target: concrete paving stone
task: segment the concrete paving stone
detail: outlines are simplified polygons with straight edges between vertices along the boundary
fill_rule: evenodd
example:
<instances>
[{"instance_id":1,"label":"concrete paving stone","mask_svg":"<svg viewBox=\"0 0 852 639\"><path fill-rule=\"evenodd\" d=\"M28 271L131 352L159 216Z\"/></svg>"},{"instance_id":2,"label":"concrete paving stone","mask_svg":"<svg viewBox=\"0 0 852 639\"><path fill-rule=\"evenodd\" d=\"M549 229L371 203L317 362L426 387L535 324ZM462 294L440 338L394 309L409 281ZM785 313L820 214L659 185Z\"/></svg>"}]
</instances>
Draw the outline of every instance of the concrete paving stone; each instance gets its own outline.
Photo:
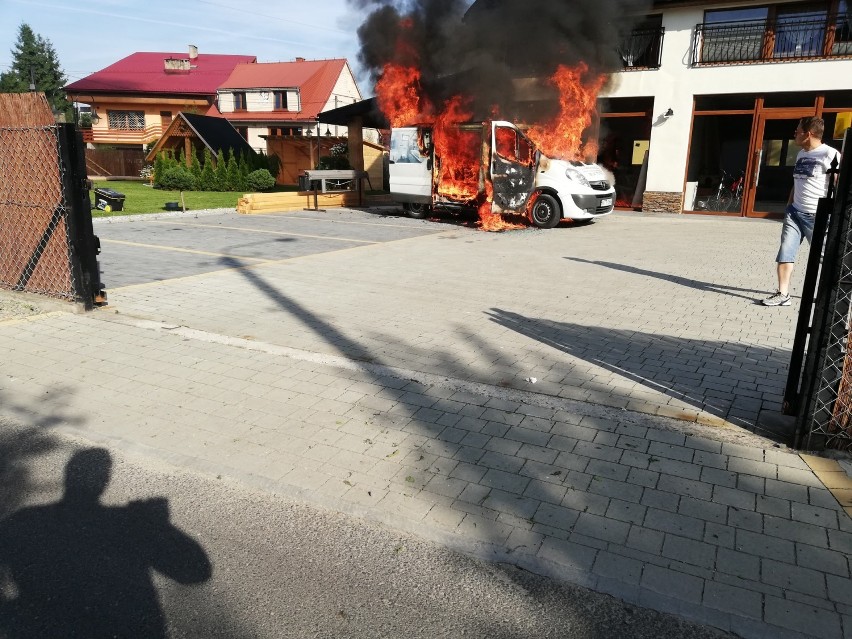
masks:
<instances>
[{"instance_id":1,"label":"concrete paving stone","mask_svg":"<svg viewBox=\"0 0 852 639\"><path fill-rule=\"evenodd\" d=\"M847 577L842 577L832 574L826 575L826 577L829 601L838 602L852 607L852 581Z\"/></svg>"},{"instance_id":2,"label":"concrete paving stone","mask_svg":"<svg viewBox=\"0 0 852 639\"><path fill-rule=\"evenodd\" d=\"M766 484L766 494L769 496L785 499L792 502L809 503L809 498L808 487L784 481L767 479Z\"/></svg>"},{"instance_id":3,"label":"concrete paving stone","mask_svg":"<svg viewBox=\"0 0 852 639\"><path fill-rule=\"evenodd\" d=\"M778 466L778 479L784 481L796 484L802 486L806 486L818 488L822 488L823 484L820 480L810 469L806 470L802 470L783 466Z\"/></svg>"},{"instance_id":4,"label":"concrete paving stone","mask_svg":"<svg viewBox=\"0 0 852 639\"><path fill-rule=\"evenodd\" d=\"M467 513L458 526L455 532L469 540L504 545L511 533L515 530L512 526L499 522L489 520L473 514Z\"/></svg>"},{"instance_id":5,"label":"concrete paving stone","mask_svg":"<svg viewBox=\"0 0 852 639\"><path fill-rule=\"evenodd\" d=\"M636 468L635 467L630 469L626 482L648 488L655 488L660 474L655 472Z\"/></svg>"},{"instance_id":6,"label":"concrete paving stone","mask_svg":"<svg viewBox=\"0 0 852 639\"><path fill-rule=\"evenodd\" d=\"M516 413L527 416L541 419L549 422L553 420L555 412L556 411L552 408L545 407L532 404L520 404L515 410Z\"/></svg>"},{"instance_id":7,"label":"concrete paving stone","mask_svg":"<svg viewBox=\"0 0 852 639\"><path fill-rule=\"evenodd\" d=\"M552 435L557 435L579 441L592 442L599 431L597 429L576 424L566 421L558 421L553 424L551 431Z\"/></svg>"},{"instance_id":8,"label":"concrete paving stone","mask_svg":"<svg viewBox=\"0 0 852 639\"><path fill-rule=\"evenodd\" d=\"M657 566L645 565L641 581L641 586L667 596L697 604L701 603L703 597L704 583L703 579Z\"/></svg>"},{"instance_id":9,"label":"concrete paving stone","mask_svg":"<svg viewBox=\"0 0 852 639\"><path fill-rule=\"evenodd\" d=\"M593 439L594 444L613 447L616 446L619 438L619 434L607 431L601 431L596 434L594 441Z\"/></svg>"},{"instance_id":10,"label":"concrete paving stone","mask_svg":"<svg viewBox=\"0 0 852 639\"><path fill-rule=\"evenodd\" d=\"M706 581L703 597L703 606L731 614L761 620L763 615L763 595L746 589L714 581Z\"/></svg>"},{"instance_id":11,"label":"concrete paving stone","mask_svg":"<svg viewBox=\"0 0 852 639\"><path fill-rule=\"evenodd\" d=\"M579 490L569 489L566 492L560 505L578 512L586 512L598 515L604 515L609 507L610 499L604 496Z\"/></svg>"},{"instance_id":12,"label":"concrete paving stone","mask_svg":"<svg viewBox=\"0 0 852 639\"><path fill-rule=\"evenodd\" d=\"M814 506L797 502L792 502L791 505L793 520L833 529L838 528L838 514L845 516L839 509L835 508L831 509Z\"/></svg>"},{"instance_id":13,"label":"concrete paving stone","mask_svg":"<svg viewBox=\"0 0 852 639\"><path fill-rule=\"evenodd\" d=\"M831 509L838 509L838 500L832 492L824 488L810 487L808 489L808 503L814 506ZM840 511L838 511L838 516L840 516Z\"/></svg>"},{"instance_id":14,"label":"concrete paving stone","mask_svg":"<svg viewBox=\"0 0 852 639\"><path fill-rule=\"evenodd\" d=\"M582 455L586 457L611 462L617 462L624 451L621 449L610 446L606 446L594 443L583 441L579 441L576 445L573 452L577 455Z\"/></svg>"},{"instance_id":15,"label":"concrete paving stone","mask_svg":"<svg viewBox=\"0 0 852 639\"><path fill-rule=\"evenodd\" d=\"M552 464L556 459L559 453L558 451L549 449L549 448L527 444L523 444L520 449L515 452L521 458L536 461L547 464Z\"/></svg>"},{"instance_id":16,"label":"concrete paving stone","mask_svg":"<svg viewBox=\"0 0 852 639\"><path fill-rule=\"evenodd\" d=\"M626 449L622 453L619 462L620 464L640 469L647 469L650 463L651 457L647 453Z\"/></svg>"},{"instance_id":17,"label":"concrete paving stone","mask_svg":"<svg viewBox=\"0 0 852 639\"><path fill-rule=\"evenodd\" d=\"M511 426L519 426L525 417L516 413L510 413L489 408L480 415L480 419L505 425L506 427Z\"/></svg>"},{"instance_id":18,"label":"concrete paving stone","mask_svg":"<svg viewBox=\"0 0 852 639\"><path fill-rule=\"evenodd\" d=\"M596 459L592 459L587 466L584 472L587 474L592 475L595 479L600 478L606 478L622 482L626 480L629 472L628 468L619 464L603 461Z\"/></svg>"},{"instance_id":19,"label":"concrete paving stone","mask_svg":"<svg viewBox=\"0 0 852 639\"><path fill-rule=\"evenodd\" d=\"M455 444L459 443L468 435L468 431L463 430L450 427L446 427L435 436L440 440Z\"/></svg>"},{"instance_id":20,"label":"concrete paving stone","mask_svg":"<svg viewBox=\"0 0 852 639\"><path fill-rule=\"evenodd\" d=\"M492 451L506 455L516 455L523 445L522 443L504 438L499 436L492 436L485 445L484 448L489 451Z\"/></svg>"},{"instance_id":21,"label":"concrete paving stone","mask_svg":"<svg viewBox=\"0 0 852 639\"><path fill-rule=\"evenodd\" d=\"M566 507L546 502L541 502L538 508L531 518L533 523L542 525L570 532L573 531L575 525L581 513L571 508Z\"/></svg>"},{"instance_id":22,"label":"concrete paving stone","mask_svg":"<svg viewBox=\"0 0 852 639\"><path fill-rule=\"evenodd\" d=\"M702 467L688 463L666 458L659 458L652 456L650 460L648 469L657 472L673 475L687 479L693 479L698 480L701 474Z\"/></svg>"},{"instance_id":23,"label":"concrete paving stone","mask_svg":"<svg viewBox=\"0 0 852 639\"><path fill-rule=\"evenodd\" d=\"M848 578L850 575L849 556L845 553L819 548L806 544L800 543L796 543L796 561L798 565L838 576L842 578Z\"/></svg>"},{"instance_id":24,"label":"concrete paving stone","mask_svg":"<svg viewBox=\"0 0 852 639\"><path fill-rule=\"evenodd\" d=\"M589 488L593 480L593 476L585 473L570 470L562 475L562 484L568 488L579 491L589 492Z\"/></svg>"},{"instance_id":25,"label":"concrete paving stone","mask_svg":"<svg viewBox=\"0 0 852 639\"><path fill-rule=\"evenodd\" d=\"M707 467L711 467L716 469L725 470L727 469L728 456L723 455L707 451L696 450L693 456L692 463Z\"/></svg>"},{"instance_id":26,"label":"concrete paving stone","mask_svg":"<svg viewBox=\"0 0 852 639\"><path fill-rule=\"evenodd\" d=\"M796 521L792 521L767 515L764 518L764 533L776 537L800 542L822 548L828 548L828 538L825 529L809 524Z\"/></svg>"},{"instance_id":27,"label":"concrete paving stone","mask_svg":"<svg viewBox=\"0 0 852 639\"><path fill-rule=\"evenodd\" d=\"M793 452L789 452L780 450L766 449L764 452L764 461L780 466L793 468L805 471L811 470L802 458L797 454Z\"/></svg>"},{"instance_id":28,"label":"concrete paving stone","mask_svg":"<svg viewBox=\"0 0 852 639\"><path fill-rule=\"evenodd\" d=\"M736 529L730 526L711 521L707 521L705 525L704 542L712 544L720 547L735 548L736 544Z\"/></svg>"},{"instance_id":29,"label":"concrete paving stone","mask_svg":"<svg viewBox=\"0 0 852 639\"><path fill-rule=\"evenodd\" d=\"M630 548L657 556L661 551L663 542L665 536L663 532L653 530L637 525L631 525L625 545Z\"/></svg>"},{"instance_id":30,"label":"concrete paving stone","mask_svg":"<svg viewBox=\"0 0 852 639\"><path fill-rule=\"evenodd\" d=\"M458 479L441 476L435 476L424 486L423 490L443 496L453 498L458 498L468 486L468 482Z\"/></svg>"},{"instance_id":31,"label":"concrete paving stone","mask_svg":"<svg viewBox=\"0 0 852 639\"><path fill-rule=\"evenodd\" d=\"M620 448L628 450L626 451L643 453L647 452L650 442L639 438L627 435L619 434L617 440L614 445Z\"/></svg>"},{"instance_id":32,"label":"concrete paving stone","mask_svg":"<svg viewBox=\"0 0 852 639\"><path fill-rule=\"evenodd\" d=\"M612 499L606 512L606 517L620 521L640 525L644 519L647 508L636 503L619 499Z\"/></svg>"},{"instance_id":33,"label":"concrete paving stone","mask_svg":"<svg viewBox=\"0 0 852 639\"><path fill-rule=\"evenodd\" d=\"M762 477L744 474L739 474L737 478L737 490L744 492L754 493L758 496L763 496L765 491L765 478Z\"/></svg>"},{"instance_id":34,"label":"concrete paving stone","mask_svg":"<svg viewBox=\"0 0 852 639\"><path fill-rule=\"evenodd\" d=\"M836 550L852 556L852 534L838 530L828 530L829 546L832 550Z\"/></svg>"},{"instance_id":35,"label":"concrete paving stone","mask_svg":"<svg viewBox=\"0 0 852 639\"><path fill-rule=\"evenodd\" d=\"M484 501L492 489L490 487L479 484L469 483L458 496L458 500L481 506ZM431 477L428 478L430 481Z\"/></svg>"},{"instance_id":36,"label":"concrete paving stone","mask_svg":"<svg viewBox=\"0 0 852 639\"><path fill-rule=\"evenodd\" d=\"M716 546L692 539L688 539L677 535L666 534L662 550L662 555L676 561L709 569L714 567L716 558Z\"/></svg>"},{"instance_id":37,"label":"concrete paving stone","mask_svg":"<svg viewBox=\"0 0 852 639\"><path fill-rule=\"evenodd\" d=\"M563 468L580 472L584 472L592 459L582 455L574 453L560 452L553 465Z\"/></svg>"},{"instance_id":38,"label":"concrete paving stone","mask_svg":"<svg viewBox=\"0 0 852 639\"><path fill-rule=\"evenodd\" d=\"M788 519L791 517L791 502L785 499L763 495L757 495L756 500L756 511L760 513ZM765 482L764 487L765 490Z\"/></svg>"},{"instance_id":39,"label":"concrete paving stone","mask_svg":"<svg viewBox=\"0 0 852 639\"><path fill-rule=\"evenodd\" d=\"M759 557L741 552L725 547L719 547L717 551L716 562L716 571L753 581L760 581L760 577L761 561Z\"/></svg>"},{"instance_id":40,"label":"concrete paving stone","mask_svg":"<svg viewBox=\"0 0 852 639\"><path fill-rule=\"evenodd\" d=\"M704 536L704 530L705 522L702 520L655 508L649 508L643 523L644 527L693 539L702 540Z\"/></svg>"},{"instance_id":41,"label":"concrete paving stone","mask_svg":"<svg viewBox=\"0 0 852 639\"><path fill-rule=\"evenodd\" d=\"M552 435L545 445L549 449L569 453L573 451L578 441L578 440L560 435Z\"/></svg>"},{"instance_id":42,"label":"concrete paving stone","mask_svg":"<svg viewBox=\"0 0 852 639\"><path fill-rule=\"evenodd\" d=\"M643 495L640 501L643 505L672 512L677 512L680 500L680 496L674 493L662 491L652 488L645 487L643 491Z\"/></svg>"},{"instance_id":43,"label":"concrete paving stone","mask_svg":"<svg viewBox=\"0 0 852 639\"><path fill-rule=\"evenodd\" d=\"M460 524L468 514L440 504L435 504L429 511L422 520L424 524L436 527L437 529L456 534Z\"/></svg>"},{"instance_id":44,"label":"concrete paving stone","mask_svg":"<svg viewBox=\"0 0 852 639\"><path fill-rule=\"evenodd\" d=\"M679 514L721 524L727 523L728 515L728 508L721 504L716 504L700 498L696 498L688 496L681 496L677 511Z\"/></svg>"},{"instance_id":45,"label":"concrete paving stone","mask_svg":"<svg viewBox=\"0 0 852 639\"><path fill-rule=\"evenodd\" d=\"M461 445L458 452L454 457L455 460L472 463L476 462L484 455L485 451L483 448L466 446Z\"/></svg>"},{"instance_id":46,"label":"concrete paving stone","mask_svg":"<svg viewBox=\"0 0 852 639\"><path fill-rule=\"evenodd\" d=\"M761 580L765 583L777 586L787 591L794 591L812 596L826 598L826 576L821 572L781 562L768 558L761 558Z\"/></svg>"},{"instance_id":47,"label":"concrete paving stone","mask_svg":"<svg viewBox=\"0 0 852 639\"><path fill-rule=\"evenodd\" d=\"M756 507L756 495L753 493L714 484L712 500L713 502L732 506L741 510L745 510L754 511Z\"/></svg>"},{"instance_id":48,"label":"concrete paving stone","mask_svg":"<svg viewBox=\"0 0 852 639\"><path fill-rule=\"evenodd\" d=\"M568 536L568 541L597 550L604 550L608 548L609 543L596 537L592 537L572 531Z\"/></svg>"},{"instance_id":49,"label":"concrete paving stone","mask_svg":"<svg viewBox=\"0 0 852 639\"><path fill-rule=\"evenodd\" d=\"M531 525L531 519L540 506L541 502L526 495L520 495L492 489L482 502L483 506L511 516L527 522L522 526L527 530Z\"/></svg>"},{"instance_id":50,"label":"concrete paving stone","mask_svg":"<svg viewBox=\"0 0 852 639\"><path fill-rule=\"evenodd\" d=\"M778 479L778 466L764 462L731 456L729 459L727 467L729 471L772 479Z\"/></svg>"},{"instance_id":51,"label":"concrete paving stone","mask_svg":"<svg viewBox=\"0 0 852 639\"><path fill-rule=\"evenodd\" d=\"M764 452L762 449L754 448L738 444L727 442L722 443L722 454L734 457L753 460L756 461L764 461Z\"/></svg>"},{"instance_id":52,"label":"concrete paving stone","mask_svg":"<svg viewBox=\"0 0 852 639\"><path fill-rule=\"evenodd\" d=\"M483 466L490 469L492 468L512 473L518 473L525 463L525 460L512 455L506 455L492 451L488 451L479 459L478 463Z\"/></svg>"},{"instance_id":53,"label":"concrete paving stone","mask_svg":"<svg viewBox=\"0 0 852 639\"><path fill-rule=\"evenodd\" d=\"M842 632L839 615L830 613L822 609L777 597L766 595L764 605L764 619L767 623L801 632L809 636L818 637L822 639L838 639L842 638Z\"/></svg>"},{"instance_id":54,"label":"concrete paving stone","mask_svg":"<svg viewBox=\"0 0 852 639\"><path fill-rule=\"evenodd\" d=\"M503 435L507 439L539 446L547 446L551 437L550 433L533 430L521 427L512 427Z\"/></svg>"},{"instance_id":55,"label":"concrete paving stone","mask_svg":"<svg viewBox=\"0 0 852 639\"><path fill-rule=\"evenodd\" d=\"M597 557L598 550L566 540L547 538L542 543L538 553L539 558L557 563L584 572L590 571Z\"/></svg>"},{"instance_id":56,"label":"concrete paving stone","mask_svg":"<svg viewBox=\"0 0 852 639\"><path fill-rule=\"evenodd\" d=\"M509 473L491 468L480 481L485 486L502 490L522 495L531 479L519 476L513 473Z\"/></svg>"},{"instance_id":57,"label":"concrete paving stone","mask_svg":"<svg viewBox=\"0 0 852 639\"><path fill-rule=\"evenodd\" d=\"M626 437L631 437L636 443L641 442L646 443L645 438L649 429L648 427L638 425L629 423L620 423L613 432Z\"/></svg>"},{"instance_id":58,"label":"concrete paving stone","mask_svg":"<svg viewBox=\"0 0 852 639\"><path fill-rule=\"evenodd\" d=\"M620 581L638 585L640 581L643 567L642 562L619 555L604 551L599 551L592 568L592 572L598 575L611 578Z\"/></svg>"},{"instance_id":59,"label":"concrete paving stone","mask_svg":"<svg viewBox=\"0 0 852 639\"><path fill-rule=\"evenodd\" d=\"M736 550L752 555L774 559L790 564L795 564L795 545L790 541L746 530L736 530Z\"/></svg>"},{"instance_id":60,"label":"concrete paving stone","mask_svg":"<svg viewBox=\"0 0 852 639\"><path fill-rule=\"evenodd\" d=\"M523 496L553 504L561 504L569 488L556 483L532 479L523 494Z\"/></svg>"},{"instance_id":61,"label":"concrete paving stone","mask_svg":"<svg viewBox=\"0 0 852 639\"><path fill-rule=\"evenodd\" d=\"M484 451L486 445L491 438L491 436L473 431L468 431L466 435L462 439L459 444L465 447L471 447L481 449Z\"/></svg>"},{"instance_id":62,"label":"concrete paving stone","mask_svg":"<svg viewBox=\"0 0 852 639\"><path fill-rule=\"evenodd\" d=\"M691 497L707 501L711 501L714 487L710 484L661 473L656 488L662 491L674 493L679 495Z\"/></svg>"},{"instance_id":63,"label":"concrete paving stone","mask_svg":"<svg viewBox=\"0 0 852 639\"><path fill-rule=\"evenodd\" d=\"M738 529L748 530L755 532L762 532L764 529L764 515L750 510L743 510L733 506L728 507L728 525Z\"/></svg>"}]
</instances>

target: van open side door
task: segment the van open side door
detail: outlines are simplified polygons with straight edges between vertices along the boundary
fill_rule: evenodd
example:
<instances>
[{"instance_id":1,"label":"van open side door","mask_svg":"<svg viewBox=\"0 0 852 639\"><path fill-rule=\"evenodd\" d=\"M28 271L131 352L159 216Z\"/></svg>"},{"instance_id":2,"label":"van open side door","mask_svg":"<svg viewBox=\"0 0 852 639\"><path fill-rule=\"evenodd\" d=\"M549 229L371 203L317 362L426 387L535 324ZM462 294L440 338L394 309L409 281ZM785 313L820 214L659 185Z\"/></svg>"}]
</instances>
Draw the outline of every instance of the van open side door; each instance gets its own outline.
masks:
<instances>
[{"instance_id":1,"label":"van open side door","mask_svg":"<svg viewBox=\"0 0 852 639\"><path fill-rule=\"evenodd\" d=\"M490 176L493 188L492 210L496 213L524 213L534 187L536 164L536 148L522 132L509 122L492 121Z\"/></svg>"}]
</instances>

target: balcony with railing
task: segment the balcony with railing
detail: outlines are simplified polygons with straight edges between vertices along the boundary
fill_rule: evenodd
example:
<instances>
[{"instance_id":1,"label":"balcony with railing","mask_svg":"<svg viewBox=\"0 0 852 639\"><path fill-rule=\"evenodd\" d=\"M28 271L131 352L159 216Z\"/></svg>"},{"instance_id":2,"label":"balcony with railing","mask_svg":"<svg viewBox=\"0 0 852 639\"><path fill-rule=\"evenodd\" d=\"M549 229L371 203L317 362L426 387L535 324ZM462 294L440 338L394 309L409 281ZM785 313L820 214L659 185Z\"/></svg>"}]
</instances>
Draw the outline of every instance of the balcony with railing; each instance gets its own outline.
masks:
<instances>
[{"instance_id":1,"label":"balcony with railing","mask_svg":"<svg viewBox=\"0 0 852 639\"><path fill-rule=\"evenodd\" d=\"M659 68L661 64L662 45L665 28L659 25L659 27L634 29L622 40L617 49L625 70L633 69L637 70Z\"/></svg>"},{"instance_id":2,"label":"balcony with railing","mask_svg":"<svg viewBox=\"0 0 852 639\"><path fill-rule=\"evenodd\" d=\"M743 63L764 63L810 59L852 58L852 34L849 21L844 15L832 20L824 18L807 20L756 20L696 25L693 47L692 60L695 66L718 64Z\"/></svg>"}]
</instances>

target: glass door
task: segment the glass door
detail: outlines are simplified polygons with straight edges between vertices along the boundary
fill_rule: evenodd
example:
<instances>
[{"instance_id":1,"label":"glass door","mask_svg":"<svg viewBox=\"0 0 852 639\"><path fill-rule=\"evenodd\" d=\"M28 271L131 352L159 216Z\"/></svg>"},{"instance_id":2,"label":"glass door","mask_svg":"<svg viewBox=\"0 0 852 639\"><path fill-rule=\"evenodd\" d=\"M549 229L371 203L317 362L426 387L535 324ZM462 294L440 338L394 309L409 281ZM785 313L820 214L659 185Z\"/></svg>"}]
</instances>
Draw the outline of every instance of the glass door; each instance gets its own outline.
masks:
<instances>
[{"instance_id":1,"label":"glass door","mask_svg":"<svg viewBox=\"0 0 852 639\"><path fill-rule=\"evenodd\" d=\"M746 206L746 215L755 217L762 217L783 215L791 192L793 181L793 170L797 154L800 148L794 141L794 133L801 118L815 114L813 109L799 111L787 110L780 113L763 112L758 116L756 134L748 171L747 190L745 194Z\"/></svg>"}]
</instances>

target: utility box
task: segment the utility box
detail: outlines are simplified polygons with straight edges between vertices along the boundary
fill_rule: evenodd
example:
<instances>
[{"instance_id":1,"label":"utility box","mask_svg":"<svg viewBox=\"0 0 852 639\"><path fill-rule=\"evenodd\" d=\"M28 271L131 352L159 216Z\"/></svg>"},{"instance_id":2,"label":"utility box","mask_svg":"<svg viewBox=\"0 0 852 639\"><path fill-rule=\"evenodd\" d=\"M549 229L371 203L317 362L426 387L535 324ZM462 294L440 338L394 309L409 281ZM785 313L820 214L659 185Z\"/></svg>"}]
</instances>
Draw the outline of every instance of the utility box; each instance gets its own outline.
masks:
<instances>
[{"instance_id":1,"label":"utility box","mask_svg":"<svg viewBox=\"0 0 852 639\"><path fill-rule=\"evenodd\" d=\"M125 198L125 195L112 189L94 188L95 206L96 209L106 211L122 211Z\"/></svg>"}]
</instances>

